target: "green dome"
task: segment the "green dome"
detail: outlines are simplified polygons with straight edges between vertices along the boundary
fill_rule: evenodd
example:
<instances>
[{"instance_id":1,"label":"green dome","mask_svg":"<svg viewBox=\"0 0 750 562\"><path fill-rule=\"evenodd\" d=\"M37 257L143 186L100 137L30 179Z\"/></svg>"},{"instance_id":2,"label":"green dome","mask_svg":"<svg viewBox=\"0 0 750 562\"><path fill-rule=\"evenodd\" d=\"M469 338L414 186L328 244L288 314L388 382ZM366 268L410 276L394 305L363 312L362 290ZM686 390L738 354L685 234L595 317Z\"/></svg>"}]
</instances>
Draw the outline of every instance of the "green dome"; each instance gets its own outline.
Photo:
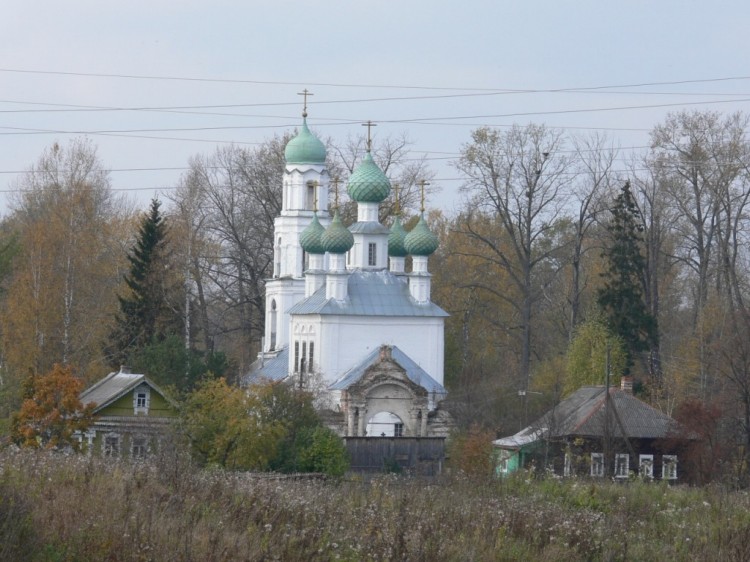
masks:
<instances>
[{"instance_id":1,"label":"green dome","mask_svg":"<svg viewBox=\"0 0 750 562\"><path fill-rule=\"evenodd\" d=\"M406 257L408 253L405 248L404 244L406 235L406 232L401 224L399 216L398 218L397 216L391 228L388 240L388 254L392 257Z\"/></svg>"},{"instance_id":2,"label":"green dome","mask_svg":"<svg viewBox=\"0 0 750 562\"><path fill-rule=\"evenodd\" d=\"M378 203L384 200L389 195L391 186L389 181L385 174L377 165L368 151L360 164L350 177L348 185L348 193L351 198L358 202L369 202Z\"/></svg>"},{"instance_id":3,"label":"green dome","mask_svg":"<svg viewBox=\"0 0 750 562\"><path fill-rule=\"evenodd\" d=\"M325 254L325 249L322 243L322 236L325 231L324 227L319 223L317 212L313 214L313 218L311 222L303 231L300 235L299 239L301 246L307 253L314 254Z\"/></svg>"},{"instance_id":4,"label":"green dome","mask_svg":"<svg viewBox=\"0 0 750 562\"><path fill-rule=\"evenodd\" d=\"M422 214L417 224L405 237L404 246L408 253L414 256L428 256L435 252L439 244L437 237L430 231Z\"/></svg>"},{"instance_id":5,"label":"green dome","mask_svg":"<svg viewBox=\"0 0 750 562\"><path fill-rule=\"evenodd\" d=\"M326 160L326 150L324 144L309 131L306 121L304 117L302 128L296 136L288 142L285 148L285 159L287 164L324 164Z\"/></svg>"},{"instance_id":6,"label":"green dome","mask_svg":"<svg viewBox=\"0 0 750 562\"><path fill-rule=\"evenodd\" d=\"M337 210L330 225L321 236L321 242L324 250L331 253L338 254L342 254L350 250L353 245L354 241L352 233L345 227L341 221Z\"/></svg>"}]
</instances>

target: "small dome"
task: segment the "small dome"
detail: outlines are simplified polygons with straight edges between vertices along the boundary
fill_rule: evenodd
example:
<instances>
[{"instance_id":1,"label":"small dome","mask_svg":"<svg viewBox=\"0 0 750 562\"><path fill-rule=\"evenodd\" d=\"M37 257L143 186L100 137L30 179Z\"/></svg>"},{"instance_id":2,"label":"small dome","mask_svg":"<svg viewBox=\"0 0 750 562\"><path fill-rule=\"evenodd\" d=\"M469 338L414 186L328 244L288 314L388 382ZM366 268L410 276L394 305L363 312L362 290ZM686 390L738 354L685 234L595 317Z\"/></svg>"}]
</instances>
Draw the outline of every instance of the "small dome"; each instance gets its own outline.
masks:
<instances>
[{"instance_id":1,"label":"small dome","mask_svg":"<svg viewBox=\"0 0 750 562\"><path fill-rule=\"evenodd\" d=\"M391 228L388 240L388 254L392 257L406 257L408 254L404 245L406 234L398 216L396 218Z\"/></svg>"},{"instance_id":2,"label":"small dome","mask_svg":"<svg viewBox=\"0 0 750 562\"><path fill-rule=\"evenodd\" d=\"M320 240L325 251L336 254L342 254L350 250L354 243L353 235L343 224L340 219L339 214L337 210L331 223L322 235Z\"/></svg>"},{"instance_id":3,"label":"small dome","mask_svg":"<svg viewBox=\"0 0 750 562\"><path fill-rule=\"evenodd\" d=\"M378 203L384 200L389 195L391 187L390 183L384 172L379 168L368 151L360 164L350 177L347 190L349 195L354 201L361 202L371 202Z\"/></svg>"},{"instance_id":4,"label":"small dome","mask_svg":"<svg viewBox=\"0 0 750 562\"><path fill-rule=\"evenodd\" d=\"M312 222L303 230L299 237L300 244L304 251L311 254L325 254L325 249L322 243L322 236L325 232L325 228L320 223L318 219L317 212L314 212Z\"/></svg>"},{"instance_id":5,"label":"small dome","mask_svg":"<svg viewBox=\"0 0 750 562\"><path fill-rule=\"evenodd\" d=\"M435 252L439 244L437 237L430 231L422 213L418 222L412 230L405 236L404 246L407 252L414 256L428 256Z\"/></svg>"},{"instance_id":6,"label":"small dome","mask_svg":"<svg viewBox=\"0 0 750 562\"><path fill-rule=\"evenodd\" d=\"M298 134L288 142L285 148L285 159L287 164L324 164L326 160L326 150L324 144L316 137L311 133L304 117L302 127Z\"/></svg>"}]
</instances>

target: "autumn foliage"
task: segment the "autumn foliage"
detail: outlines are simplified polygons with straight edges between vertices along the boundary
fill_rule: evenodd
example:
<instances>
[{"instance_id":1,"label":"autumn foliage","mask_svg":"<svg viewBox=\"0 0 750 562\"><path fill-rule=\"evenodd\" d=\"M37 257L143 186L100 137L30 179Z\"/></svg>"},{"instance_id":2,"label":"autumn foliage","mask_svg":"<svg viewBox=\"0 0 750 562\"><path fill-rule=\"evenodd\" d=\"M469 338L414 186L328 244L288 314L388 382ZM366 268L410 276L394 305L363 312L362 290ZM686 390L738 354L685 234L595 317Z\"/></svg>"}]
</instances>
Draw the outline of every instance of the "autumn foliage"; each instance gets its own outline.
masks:
<instances>
[{"instance_id":1,"label":"autumn foliage","mask_svg":"<svg viewBox=\"0 0 750 562\"><path fill-rule=\"evenodd\" d=\"M27 397L13 420L12 437L20 445L30 447L56 448L69 446L76 449L80 446L74 435L76 431L85 431L93 420L93 412L94 404L82 405L79 396L83 388L83 382L74 375L72 368L56 364L49 373L41 376L32 376L28 384Z\"/></svg>"}]
</instances>

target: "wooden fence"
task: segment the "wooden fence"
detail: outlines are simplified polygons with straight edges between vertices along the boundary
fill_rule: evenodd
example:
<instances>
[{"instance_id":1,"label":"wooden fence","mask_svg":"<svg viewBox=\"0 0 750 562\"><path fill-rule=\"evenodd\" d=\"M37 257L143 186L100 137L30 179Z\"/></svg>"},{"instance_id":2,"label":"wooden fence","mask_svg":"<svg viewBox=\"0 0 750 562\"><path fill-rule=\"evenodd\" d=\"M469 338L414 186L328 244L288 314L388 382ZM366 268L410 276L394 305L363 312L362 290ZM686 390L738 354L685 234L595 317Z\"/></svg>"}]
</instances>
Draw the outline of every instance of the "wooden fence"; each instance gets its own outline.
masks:
<instances>
[{"instance_id":1,"label":"wooden fence","mask_svg":"<svg viewBox=\"0 0 750 562\"><path fill-rule=\"evenodd\" d=\"M445 437L345 437L345 442L350 458L350 471L361 473L400 472L423 476L435 476L441 473L445 458Z\"/></svg>"}]
</instances>

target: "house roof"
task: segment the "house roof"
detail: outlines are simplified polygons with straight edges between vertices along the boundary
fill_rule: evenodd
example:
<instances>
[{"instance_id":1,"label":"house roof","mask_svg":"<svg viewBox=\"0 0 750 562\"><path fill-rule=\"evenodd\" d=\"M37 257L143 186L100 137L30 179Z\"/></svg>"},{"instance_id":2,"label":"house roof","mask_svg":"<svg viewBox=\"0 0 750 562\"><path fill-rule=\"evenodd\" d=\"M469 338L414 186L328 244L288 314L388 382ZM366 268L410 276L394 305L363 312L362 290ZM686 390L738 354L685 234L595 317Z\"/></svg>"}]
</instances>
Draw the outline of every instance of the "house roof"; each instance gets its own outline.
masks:
<instances>
[{"instance_id":1,"label":"house roof","mask_svg":"<svg viewBox=\"0 0 750 562\"><path fill-rule=\"evenodd\" d=\"M251 364L248 374L243 377L242 384L247 385L253 384L263 380L267 380L275 382L282 380L288 376L288 366L289 348L285 347L275 352L264 352L263 357L258 359Z\"/></svg>"},{"instance_id":2,"label":"house roof","mask_svg":"<svg viewBox=\"0 0 750 562\"><path fill-rule=\"evenodd\" d=\"M651 439L665 438L685 433L683 428L669 416L640 400L628 392L615 387L609 389L610 402L607 406L605 386L587 386L579 389L526 428L514 435L493 441L494 445L503 448L518 448L546 437L555 438L570 436L591 437L603 437L605 433L605 421L607 417L607 408L619 415L625 434L628 438ZM609 432L612 437L623 437L623 431L617 421L617 417L612 412L609 416Z\"/></svg>"},{"instance_id":3,"label":"house roof","mask_svg":"<svg viewBox=\"0 0 750 562\"><path fill-rule=\"evenodd\" d=\"M313 294L290 308L289 313L293 315L307 315L311 314L330 315L363 316L440 317L449 316L446 312L433 303L419 304L410 295L406 277L383 270L381 271L354 271L348 277L348 297L344 302L326 298L326 289L325 285Z\"/></svg>"},{"instance_id":4,"label":"house roof","mask_svg":"<svg viewBox=\"0 0 750 562\"><path fill-rule=\"evenodd\" d=\"M428 393L432 393L440 395L447 395L446 389L434 379L406 354L396 346L391 346L391 358L404 369L408 378L414 383L425 389ZM360 380L364 375L368 368L380 361L380 348L376 348L370 353L359 363L346 372L340 379L329 386L329 390L345 390Z\"/></svg>"},{"instance_id":5,"label":"house roof","mask_svg":"<svg viewBox=\"0 0 750 562\"><path fill-rule=\"evenodd\" d=\"M144 382L166 399L171 402L161 389L154 384L143 374L135 374L121 371L117 372L112 372L89 388L83 392L80 396L81 403L85 405L91 403L97 404L93 412L97 412L114 402Z\"/></svg>"}]
</instances>

